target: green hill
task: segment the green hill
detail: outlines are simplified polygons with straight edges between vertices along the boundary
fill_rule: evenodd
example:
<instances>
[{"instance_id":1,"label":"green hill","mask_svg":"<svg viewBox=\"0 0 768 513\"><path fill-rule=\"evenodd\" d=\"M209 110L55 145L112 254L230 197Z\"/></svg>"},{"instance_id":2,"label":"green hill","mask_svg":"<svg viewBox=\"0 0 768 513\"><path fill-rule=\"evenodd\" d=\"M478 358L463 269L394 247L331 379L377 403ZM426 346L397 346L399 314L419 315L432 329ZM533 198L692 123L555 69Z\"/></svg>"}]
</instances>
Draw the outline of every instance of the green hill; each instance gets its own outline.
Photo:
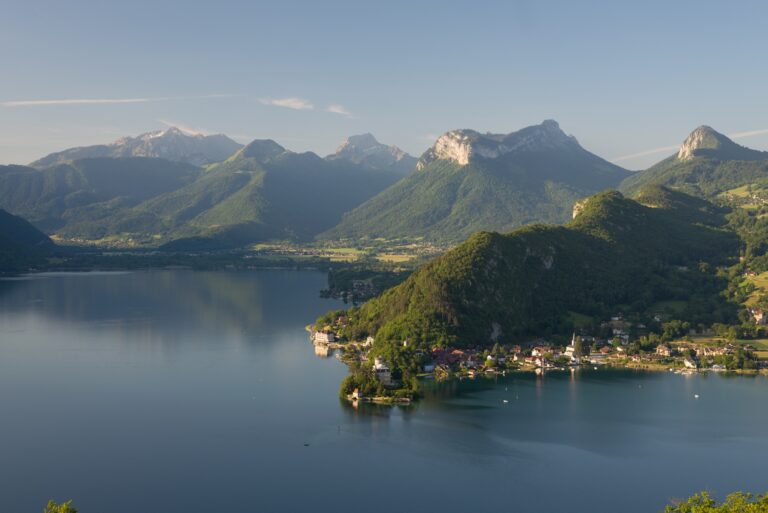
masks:
<instances>
[{"instance_id":1,"label":"green hill","mask_svg":"<svg viewBox=\"0 0 768 513\"><path fill-rule=\"evenodd\" d=\"M34 265L42 259L54 246L49 237L37 229L28 222L20 217L10 214L4 210L0 209L0 274L22 271Z\"/></svg>"},{"instance_id":2,"label":"green hill","mask_svg":"<svg viewBox=\"0 0 768 513\"><path fill-rule=\"evenodd\" d=\"M180 188L194 181L201 174L199 168L186 164L159 159L134 157L136 158L97 158L80 160L43 169L37 169L25 166L0 166L0 207L26 219L43 231L53 233L66 227L109 215L118 209L134 205L160 194Z\"/></svg>"},{"instance_id":3,"label":"green hill","mask_svg":"<svg viewBox=\"0 0 768 513\"><path fill-rule=\"evenodd\" d=\"M339 225L321 235L325 239L373 237L397 238L406 237L421 237L441 242L457 242L480 230L507 230L535 222L563 223L570 218L572 204L578 199L617 185L630 173L583 149L574 138L566 135L553 120L506 135L484 134L469 130L457 130L443 135L421 158L415 172L347 214Z\"/></svg>"},{"instance_id":4,"label":"green hill","mask_svg":"<svg viewBox=\"0 0 768 513\"><path fill-rule=\"evenodd\" d=\"M646 185L653 184L669 186L702 197L712 197L725 191L768 178L768 152L761 152L738 145L725 136L706 126L701 126L691 133L681 147L677 154L666 159L644 171L637 172L622 182L620 190L632 195Z\"/></svg>"},{"instance_id":5,"label":"green hill","mask_svg":"<svg viewBox=\"0 0 768 513\"><path fill-rule=\"evenodd\" d=\"M312 153L290 153L272 140L253 142L222 163L211 166L196 180L183 187L152 198L136 206L95 222L81 224L62 231L63 236L95 239L118 234L146 244L166 243L168 249L197 249L232 247L271 238L307 240L338 223L342 215L396 181L399 175L385 170L379 170L342 160L325 160Z\"/></svg>"},{"instance_id":6,"label":"green hill","mask_svg":"<svg viewBox=\"0 0 768 513\"><path fill-rule=\"evenodd\" d=\"M406 281L360 307L348 311L348 323L341 334L356 340L374 334L377 345L408 340L414 347L434 344L459 345L488 344L499 338L508 341L527 336L570 332L569 312L598 319L607 317L620 307L641 313L659 300L686 299L690 309L684 314L696 323L698 314L705 312L708 319L725 319L731 312L717 297L722 285L702 262L713 263L737 254L738 241L732 233L723 228L725 221L716 208L678 192L656 187L642 193L649 206L626 198L616 191L603 192L583 202L576 218L565 226L536 225L522 228L505 235L488 232L476 233L465 242L417 270Z\"/></svg>"}]
</instances>

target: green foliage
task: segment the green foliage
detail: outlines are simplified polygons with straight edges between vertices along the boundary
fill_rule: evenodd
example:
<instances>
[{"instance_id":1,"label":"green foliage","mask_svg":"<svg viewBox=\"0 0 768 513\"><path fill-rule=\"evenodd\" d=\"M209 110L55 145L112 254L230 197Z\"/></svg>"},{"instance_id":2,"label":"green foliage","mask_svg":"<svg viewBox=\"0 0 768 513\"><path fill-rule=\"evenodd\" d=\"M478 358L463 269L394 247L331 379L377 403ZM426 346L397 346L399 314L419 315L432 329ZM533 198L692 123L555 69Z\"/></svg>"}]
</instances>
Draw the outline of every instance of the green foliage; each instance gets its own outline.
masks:
<instances>
[{"instance_id":1,"label":"green foliage","mask_svg":"<svg viewBox=\"0 0 768 513\"><path fill-rule=\"evenodd\" d=\"M348 375L341 383L339 393L341 398L345 398L349 395L356 389L363 395L367 397L385 396L385 390L381 383L375 377L370 370L357 370Z\"/></svg>"},{"instance_id":2,"label":"green foliage","mask_svg":"<svg viewBox=\"0 0 768 513\"><path fill-rule=\"evenodd\" d=\"M392 370L392 377L398 385L391 387L385 387L378 379L370 366L362 366L356 362L350 365L350 374L340 383L339 396L344 399L356 389L365 397L382 397L405 398L413 399L420 395L420 386L415 372L406 369L415 369L410 361L402 358L412 358L412 352L403 351L393 359L389 359L387 354L382 353L377 355L385 359Z\"/></svg>"},{"instance_id":3,"label":"green foliage","mask_svg":"<svg viewBox=\"0 0 768 513\"><path fill-rule=\"evenodd\" d=\"M729 225L739 236L742 241L742 254L744 258L744 268L748 268L758 273L768 271L768 225L768 206L763 206L755 210L734 209L728 216Z\"/></svg>"},{"instance_id":4,"label":"green foliage","mask_svg":"<svg viewBox=\"0 0 768 513\"><path fill-rule=\"evenodd\" d=\"M716 263L735 253L737 242L733 234L716 225L704 224L715 219L721 224L725 221L686 207L679 194L659 188L654 195L670 194L666 201L677 204L676 209L649 208L613 192L600 193L587 201L580 215L566 227L534 225L506 234L482 232L420 268L401 284L363 305L348 311L347 336L359 340L369 335L375 336L375 350L408 340L410 348L419 347L492 344L491 334L500 331L503 337L564 334L572 329L569 312L576 310L586 315L606 318L618 304L630 305L634 311L644 311L660 300L690 299L690 308L681 319L694 323L707 319L733 319L735 310L718 295L725 281L698 264L701 260Z\"/></svg>"},{"instance_id":5,"label":"green foliage","mask_svg":"<svg viewBox=\"0 0 768 513\"><path fill-rule=\"evenodd\" d=\"M575 338L574 344L574 348L573 352L574 356L579 357L583 356L585 353L584 344L581 337L580 336Z\"/></svg>"},{"instance_id":6,"label":"green foliage","mask_svg":"<svg viewBox=\"0 0 768 513\"><path fill-rule=\"evenodd\" d=\"M665 510L666 513L768 513L768 494L764 495L755 495L747 493L739 492L734 493L728 496L725 501L719 504L706 492L702 492L689 498L685 501L674 505L668 505Z\"/></svg>"},{"instance_id":7,"label":"green foliage","mask_svg":"<svg viewBox=\"0 0 768 513\"><path fill-rule=\"evenodd\" d=\"M65 502L61 503L57 503L50 499L43 511L43 513L76 513L79 511L72 506L72 500Z\"/></svg>"},{"instance_id":8,"label":"green foliage","mask_svg":"<svg viewBox=\"0 0 768 513\"><path fill-rule=\"evenodd\" d=\"M688 334L688 333L691 328L691 323L678 320L673 320L671 321L662 323L662 327L661 340L665 342L671 341Z\"/></svg>"},{"instance_id":9,"label":"green foliage","mask_svg":"<svg viewBox=\"0 0 768 513\"><path fill-rule=\"evenodd\" d=\"M400 283L410 274L406 272L395 272L391 270L391 266L387 266L371 264L348 266L331 269L328 273L328 288L322 293L336 297L343 293L347 294L346 299L359 300L366 299Z\"/></svg>"}]
</instances>

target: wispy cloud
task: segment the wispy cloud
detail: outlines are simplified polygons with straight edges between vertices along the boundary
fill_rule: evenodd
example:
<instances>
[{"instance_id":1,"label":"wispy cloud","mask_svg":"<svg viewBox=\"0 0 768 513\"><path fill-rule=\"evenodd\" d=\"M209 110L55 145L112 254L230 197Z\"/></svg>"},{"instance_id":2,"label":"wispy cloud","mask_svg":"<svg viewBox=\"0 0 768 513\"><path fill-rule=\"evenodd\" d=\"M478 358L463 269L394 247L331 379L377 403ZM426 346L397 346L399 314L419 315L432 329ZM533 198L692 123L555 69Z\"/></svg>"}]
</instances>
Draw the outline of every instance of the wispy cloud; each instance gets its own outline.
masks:
<instances>
[{"instance_id":1,"label":"wispy cloud","mask_svg":"<svg viewBox=\"0 0 768 513\"><path fill-rule=\"evenodd\" d=\"M205 99L218 98L229 98L235 96L227 94L208 94L210 95L166 97L144 97L122 98L81 98L59 99L26 100L4 101L0 102L0 107L5 107L9 108L20 107L53 106L62 105L97 105L120 104L130 104L156 102L180 100Z\"/></svg>"},{"instance_id":2,"label":"wispy cloud","mask_svg":"<svg viewBox=\"0 0 768 513\"><path fill-rule=\"evenodd\" d=\"M743 138L760 135L768 134L768 129L760 129L756 130L741 132L730 134L729 137L738 139L739 138Z\"/></svg>"},{"instance_id":3,"label":"wispy cloud","mask_svg":"<svg viewBox=\"0 0 768 513\"><path fill-rule=\"evenodd\" d=\"M331 104L326 108L326 112L332 113L344 116L350 118L356 117L346 108L342 105L338 104Z\"/></svg>"},{"instance_id":4,"label":"wispy cloud","mask_svg":"<svg viewBox=\"0 0 768 513\"><path fill-rule=\"evenodd\" d=\"M62 105L81 105L106 104L146 103L154 100L149 98L124 98L120 99L66 99L44 100L31 100L9 101L1 102L0 106L5 107L20 107L39 106Z\"/></svg>"},{"instance_id":5,"label":"wispy cloud","mask_svg":"<svg viewBox=\"0 0 768 513\"><path fill-rule=\"evenodd\" d=\"M285 98L260 98L259 102L263 104L268 105L287 108L297 110L310 110L314 109L314 105L309 100L296 97L289 97Z\"/></svg>"},{"instance_id":6,"label":"wispy cloud","mask_svg":"<svg viewBox=\"0 0 768 513\"><path fill-rule=\"evenodd\" d=\"M182 131L192 135L208 135L211 133L205 129L194 128L184 124L176 122L163 119L156 120L167 127L174 127L179 129Z\"/></svg>"},{"instance_id":7,"label":"wispy cloud","mask_svg":"<svg viewBox=\"0 0 768 513\"><path fill-rule=\"evenodd\" d=\"M619 162L638 158L655 154L673 151L679 149L680 145L670 145L646 150L636 153L621 156L610 159L613 162ZM768 128L764 129L759 129L728 134L728 137L732 139L738 139L761 135L768 134Z\"/></svg>"},{"instance_id":8,"label":"wispy cloud","mask_svg":"<svg viewBox=\"0 0 768 513\"><path fill-rule=\"evenodd\" d=\"M660 153L672 151L678 149L680 145L673 145L671 146L665 146L642 151L637 153L630 154L617 157L610 160L613 162L619 162Z\"/></svg>"}]
</instances>

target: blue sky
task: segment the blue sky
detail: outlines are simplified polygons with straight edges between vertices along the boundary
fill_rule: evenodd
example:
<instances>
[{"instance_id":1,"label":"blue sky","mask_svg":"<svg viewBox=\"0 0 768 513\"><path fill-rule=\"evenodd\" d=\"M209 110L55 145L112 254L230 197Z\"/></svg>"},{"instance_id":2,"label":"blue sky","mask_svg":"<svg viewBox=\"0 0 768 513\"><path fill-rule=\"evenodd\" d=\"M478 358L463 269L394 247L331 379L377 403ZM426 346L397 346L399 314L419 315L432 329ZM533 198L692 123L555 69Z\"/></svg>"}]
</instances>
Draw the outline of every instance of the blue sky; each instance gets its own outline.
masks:
<instances>
[{"instance_id":1,"label":"blue sky","mask_svg":"<svg viewBox=\"0 0 768 513\"><path fill-rule=\"evenodd\" d=\"M71 146L101 143L174 124L212 133L223 132L243 142L255 138L273 138L291 150L329 153L348 135L370 131L382 142L395 144L418 156L439 134L457 127L505 133L551 117L587 148L610 160L679 144L694 127L705 123L726 134L758 132L736 140L750 147L768 150L768 69L766 65L768 2L651 1L635 2L545 1L322 1L134 1L130 2L1 0L0 9L0 162L26 163L49 152ZM644 167L673 152L669 149L618 162L632 169Z\"/></svg>"}]
</instances>

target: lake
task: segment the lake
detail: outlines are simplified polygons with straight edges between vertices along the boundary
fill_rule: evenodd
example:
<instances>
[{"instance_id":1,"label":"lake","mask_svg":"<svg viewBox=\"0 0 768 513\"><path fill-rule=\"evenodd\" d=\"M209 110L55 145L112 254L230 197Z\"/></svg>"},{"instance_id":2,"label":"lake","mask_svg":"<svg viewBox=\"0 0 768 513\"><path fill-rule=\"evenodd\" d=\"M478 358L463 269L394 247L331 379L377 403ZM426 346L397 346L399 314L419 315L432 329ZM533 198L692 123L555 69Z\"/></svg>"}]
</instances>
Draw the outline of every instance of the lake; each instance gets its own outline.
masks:
<instances>
[{"instance_id":1,"label":"lake","mask_svg":"<svg viewBox=\"0 0 768 513\"><path fill-rule=\"evenodd\" d=\"M332 511L336 512L473 511L633 513L662 511L666 501L706 488L722 494L735 490L766 491L768 470L768 380L764 377L599 371L549 373L542 377L520 374L495 381L478 380L429 386L426 400L411 408L364 406L357 410L340 402L336 391L347 370L337 359L316 357L303 327L319 314L342 305L317 294L327 284L324 272L282 270L197 272L180 270L124 273L47 274L0 281L0 494L4 510L15 513L40 511L47 499L73 499L82 513L148 513Z\"/></svg>"}]
</instances>

